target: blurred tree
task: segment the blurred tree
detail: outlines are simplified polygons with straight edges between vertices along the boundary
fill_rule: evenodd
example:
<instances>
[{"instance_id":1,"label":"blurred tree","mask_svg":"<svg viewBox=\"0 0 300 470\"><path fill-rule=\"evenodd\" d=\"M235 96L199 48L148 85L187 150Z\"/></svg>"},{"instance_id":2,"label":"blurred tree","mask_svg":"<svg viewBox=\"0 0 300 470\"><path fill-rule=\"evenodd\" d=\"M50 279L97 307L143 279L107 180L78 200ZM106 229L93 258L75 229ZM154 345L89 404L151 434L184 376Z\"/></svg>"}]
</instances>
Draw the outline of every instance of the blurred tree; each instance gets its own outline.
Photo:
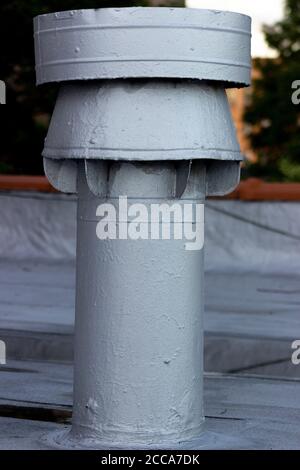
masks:
<instances>
[{"instance_id":1,"label":"blurred tree","mask_svg":"<svg viewBox=\"0 0 300 470\"><path fill-rule=\"evenodd\" d=\"M5 81L7 88L7 105L0 106L0 133L1 137L0 156L0 173L43 174L41 153L45 136L54 104L58 85L45 85L41 87L35 87L33 28L33 17L37 15L52 12L72 9L118 7L142 6L153 5L184 6L184 0L63 0L2 0L0 4L0 79Z\"/></svg>"},{"instance_id":2,"label":"blurred tree","mask_svg":"<svg viewBox=\"0 0 300 470\"><path fill-rule=\"evenodd\" d=\"M300 0L286 0L283 20L272 26L264 26L265 37L269 46L277 52L278 57L274 59L268 59L258 58L254 60L254 68L257 76L253 81L252 92L250 102L246 109L245 120L250 126L250 138L252 145L258 156L258 161L254 164L248 164L246 168L246 174L272 180L300 181L300 105L294 105L291 100L292 92L292 83L296 80L300 80Z\"/></svg>"}]
</instances>

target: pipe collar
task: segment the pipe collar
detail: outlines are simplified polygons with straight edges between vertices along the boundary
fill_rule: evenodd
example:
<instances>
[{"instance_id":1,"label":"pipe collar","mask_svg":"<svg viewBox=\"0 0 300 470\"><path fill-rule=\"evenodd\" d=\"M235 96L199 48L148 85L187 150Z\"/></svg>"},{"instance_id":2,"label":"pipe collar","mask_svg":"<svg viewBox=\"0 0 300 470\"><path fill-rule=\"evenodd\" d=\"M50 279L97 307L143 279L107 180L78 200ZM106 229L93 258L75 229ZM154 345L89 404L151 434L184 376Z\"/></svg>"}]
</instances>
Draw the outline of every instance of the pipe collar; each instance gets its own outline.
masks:
<instances>
[{"instance_id":1,"label":"pipe collar","mask_svg":"<svg viewBox=\"0 0 300 470\"><path fill-rule=\"evenodd\" d=\"M37 84L75 80L146 77L159 78L190 78L204 80L223 81L226 87L247 86L250 82L250 64L251 21L250 17L238 13L210 10L182 8L120 8L76 10L41 15L35 18L34 25Z\"/></svg>"}]
</instances>

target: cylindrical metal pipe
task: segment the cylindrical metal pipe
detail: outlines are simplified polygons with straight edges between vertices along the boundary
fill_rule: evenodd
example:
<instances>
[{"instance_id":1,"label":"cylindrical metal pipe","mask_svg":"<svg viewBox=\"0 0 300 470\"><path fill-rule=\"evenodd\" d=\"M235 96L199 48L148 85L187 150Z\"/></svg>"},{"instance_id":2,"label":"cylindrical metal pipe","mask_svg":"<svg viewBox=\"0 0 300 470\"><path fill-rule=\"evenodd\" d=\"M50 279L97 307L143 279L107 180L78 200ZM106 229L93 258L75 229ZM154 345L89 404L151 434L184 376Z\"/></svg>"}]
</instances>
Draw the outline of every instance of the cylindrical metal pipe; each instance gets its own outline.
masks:
<instances>
[{"instance_id":1,"label":"cylindrical metal pipe","mask_svg":"<svg viewBox=\"0 0 300 470\"><path fill-rule=\"evenodd\" d=\"M236 13L205 10L158 8L68 10L35 18L35 50L37 83L63 82L43 151L45 172L50 182L60 191L78 194L77 275L76 301L74 405L72 431L53 439L59 444L92 447L167 446L199 436L203 422L202 402L203 350L203 201L207 195L224 195L235 188L239 180L239 163L242 158L236 138L225 92L226 88L247 86L250 82L250 52L251 18ZM163 206L162 213L152 212L153 207Z\"/></svg>"},{"instance_id":2,"label":"cylindrical metal pipe","mask_svg":"<svg viewBox=\"0 0 300 470\"><path fill-rule=\"evenodd\" d=\"M108 198L102 199L95 196L89 190L83 168L79 168L78 195L77 282L75 336L75 367L73 424L70 438L81 442L95 440L100 444L121 445L158 445L190 439L200 434L203 422L202 395L203 330L202 326L203 304L203 250L185 250L185 239L150 239L146 240L118 239L99 240L96 235L98 219L95 214L100 203L116 205L120 194L128 195L128 204L141 203L150 210L151 204L202 204L201 190L182 199L172 198L176 173L170 162L152 164L114 164L110 171L111 185ZM117 226L124 223L123 215L117 214ZM158 224L162 225L168 221L161 220ZM150 225L145 220L148 230Z\"/></svg>"}]
</instances>

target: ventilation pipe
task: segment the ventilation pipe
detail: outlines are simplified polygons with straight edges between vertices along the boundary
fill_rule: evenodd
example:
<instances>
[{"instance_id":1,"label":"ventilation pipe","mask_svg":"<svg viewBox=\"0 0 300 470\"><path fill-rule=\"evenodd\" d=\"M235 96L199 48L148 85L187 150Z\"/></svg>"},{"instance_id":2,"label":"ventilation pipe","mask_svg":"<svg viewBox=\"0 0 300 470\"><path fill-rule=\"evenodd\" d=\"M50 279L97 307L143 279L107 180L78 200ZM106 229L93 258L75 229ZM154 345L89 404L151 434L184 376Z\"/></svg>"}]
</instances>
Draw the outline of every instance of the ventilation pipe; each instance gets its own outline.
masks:
<instances>
[{"instance_id":1,"label":"ventilation pipe","mask_svg":"<svg viewBox=\"0 0 300 470\"><path fill-rule=\"evenodd\" d=\"M248 86L250 79L250 18L241 14L218 11L171 8L122 8L70 11L38 16L34 21L37 83L61 82L60 89L43 151L45 173L51 184L59 191L78 194L74 404L72 430L55 436L55 442L61 446L98 447L171 447L200 436L203 429L203 237L204 228L203 207L206 196L221 196L232 191L239 181L241 155L230 113L225 89ZM195 238L193 243L184 230L188 224Z\"/></svg>"}]
</instances>

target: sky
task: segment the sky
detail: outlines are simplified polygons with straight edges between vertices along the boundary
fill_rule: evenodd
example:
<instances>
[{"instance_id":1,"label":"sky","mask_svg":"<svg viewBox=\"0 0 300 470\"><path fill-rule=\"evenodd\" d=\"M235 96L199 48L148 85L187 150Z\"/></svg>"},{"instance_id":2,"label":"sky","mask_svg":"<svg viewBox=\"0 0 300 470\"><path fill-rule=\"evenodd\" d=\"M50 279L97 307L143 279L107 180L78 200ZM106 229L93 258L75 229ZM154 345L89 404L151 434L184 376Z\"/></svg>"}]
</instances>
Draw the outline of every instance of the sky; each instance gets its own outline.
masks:
<instances>
[{"instance_id":1,"label":"sky","mask_svg":"<svg viewBox=\"0 0 300 470\"><path fill-rule=\"evenodd\" d=\"M265 42L262 30L262 24L272 24L282 18L283 12L284 0L186 0L186 6L193 8L201 8L233 11L246 14L252 17L252 57L273 57L276 55L273 50L270 49Z\"/></svg>"}]
</instances>

